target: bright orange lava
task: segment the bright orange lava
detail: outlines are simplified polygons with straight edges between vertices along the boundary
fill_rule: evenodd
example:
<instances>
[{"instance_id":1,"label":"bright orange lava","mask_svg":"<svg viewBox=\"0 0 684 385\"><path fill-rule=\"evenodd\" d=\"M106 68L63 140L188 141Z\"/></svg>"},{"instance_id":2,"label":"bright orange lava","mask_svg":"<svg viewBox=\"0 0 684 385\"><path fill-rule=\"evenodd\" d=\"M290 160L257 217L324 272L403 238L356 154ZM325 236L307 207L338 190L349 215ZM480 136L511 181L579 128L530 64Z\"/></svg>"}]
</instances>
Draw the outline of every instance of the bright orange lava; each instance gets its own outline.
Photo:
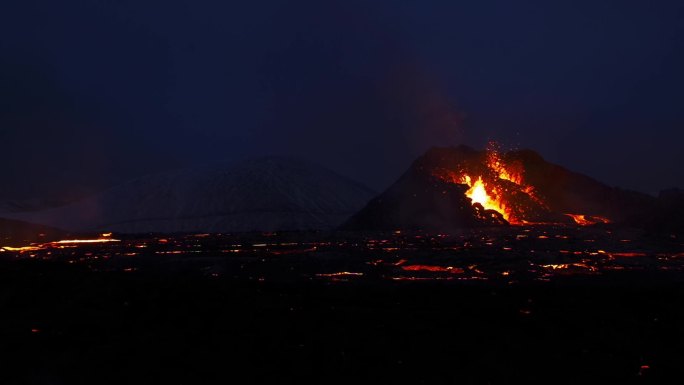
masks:
<instances>
[{"instance_id":1,"label":"bright orange lava","mask_svg":"<svg viewBox=\"0 0 684 385\"><path fill-rule=\"evenodd\" d=\"M582 214L564 214L570 217L579 225L584 226L593 225L599 223L610 223L609 219L602 217L594 216L590 216Z\"/></svg>"},{"instance_id":2,"label":"bright orange lava","mask_svg":"<svg viewBox=\"0 0 684 385\"><path fill-rule=\"evenodd\" d=\"M472 178L468 175L464 175L461 181L462 184L467 184L470 188L466 191L466 195L471 199L473 204L478 203L488 210L494 210L502 214L507 221L512 222L517 222L514 217L506 207L495 188L491 188L488 190L481 176L480 176L473 182Z\"/></svg>"},{"instance_id":3,"label":"bright orange lava","mask_svg":"<svg viewBox=\"0 0 684 385\"><path fill-rule=\"evenodd\" d=\"M79 244L93 244L102 243L121 242L117 239L107 238L99 238L97 239L81 239L63 240L45 243L43 244L33 244L29 246L20 247L16 247L4 246L0 247L0 251L7 251L18 252L22 253L28 251L35 251L44 249L48 247L57 247L62 248L71 246L74 247Z\"/></svg>"},{"instance_id":4,"label":"bright orange lava","mask_svg":"<svg viewBox=\"0 0 684 385\"><path fill-rule=\"evenodd\" d=\"M96 243L101 243L120 242L120 240L116 239L104 238L101 238L97 239L82 239L62 240L54 242L51 242L51 244L73 244Z\"/></svg>"},{"instance_id":5,"label":"bright orange lava","mask_svg":"<svg viewBox=\"0 0 684 385\"><path fill-rule=\"evenodd\" d=\"M549 209L546 202L538 196L536 188L524 180L524 165L520 161L510 160L505 160L501 157L496 143L491 141L486 150L482 163L470 164L466 161L458 166L458 169L437 170L434 175L439 178L450 183L462 184L468 187L465 193L473 205L480 205L486 210L492 210L498 212L509 224L520 225L538 223L538 213ZM611 222L608 218L593 215L577 214L564 214L570 217L579 225L584 226Z\"/></svg>"},{"instance_id":6,"label":"bright orange lava","mask_svg":"<svg viewBox=\"0 0 684 385\"><path fill-rule=\"evenodd\" d=\"M523 218L518 218L504 198L501 190L503 187L496 181L491 180L492 176L499 180L504 180L516 184L529 195L533 197L533 188L523 184L522 174L503 162L499 154L496 143L492 142L487 148L486 161L486 166L489 171L490 179L483 179L483 175L472 176L467 174L462 174L460 184L465 184L470 188L466 191L466 195L471 199L473 204L479 203L485 210L494 210L501 214L505 220L512 224L524 224Z\"/></svg>"},{"instance_id":7,"label":"bright orange lava","mask_svg":"<svg viewBox=\"0 0 684 385\"><path fill-rule=\"evenodd\" d=\"M450 266L446 267L431 265L408 265L400 267L403 271L418 271L441 272L448 272L454 274L463 274L464 270L461 268L455 268Z\"/></svg>"}]
</instances>

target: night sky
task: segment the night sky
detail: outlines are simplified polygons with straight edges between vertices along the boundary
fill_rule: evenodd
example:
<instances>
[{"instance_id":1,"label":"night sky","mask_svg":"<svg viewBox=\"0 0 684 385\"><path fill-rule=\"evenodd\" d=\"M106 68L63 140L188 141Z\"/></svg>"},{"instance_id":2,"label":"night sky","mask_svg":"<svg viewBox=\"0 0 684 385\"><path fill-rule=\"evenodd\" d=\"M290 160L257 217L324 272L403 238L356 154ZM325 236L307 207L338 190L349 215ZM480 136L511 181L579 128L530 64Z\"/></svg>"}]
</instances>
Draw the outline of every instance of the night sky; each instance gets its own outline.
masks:
<instances>
[{"instance_id":1,"label":"night sky","mask_svg":"<svg viewBox=\"0 0 684 385\"><path fill-rule=\"evenodd\" d=\"M420 1L380 0L208 2L200 1L63 1L9 0L0 4L0 198L77 196L145 174L187 166L267 155L288 155L313 160L380 191L397 178L417 156L433 145L469 144L480 148L491 138L506 148L533 148L549 160L615 185L651 193L673 186L684 187L684 107L684 1Z\"/></svg>"}]
</instances>

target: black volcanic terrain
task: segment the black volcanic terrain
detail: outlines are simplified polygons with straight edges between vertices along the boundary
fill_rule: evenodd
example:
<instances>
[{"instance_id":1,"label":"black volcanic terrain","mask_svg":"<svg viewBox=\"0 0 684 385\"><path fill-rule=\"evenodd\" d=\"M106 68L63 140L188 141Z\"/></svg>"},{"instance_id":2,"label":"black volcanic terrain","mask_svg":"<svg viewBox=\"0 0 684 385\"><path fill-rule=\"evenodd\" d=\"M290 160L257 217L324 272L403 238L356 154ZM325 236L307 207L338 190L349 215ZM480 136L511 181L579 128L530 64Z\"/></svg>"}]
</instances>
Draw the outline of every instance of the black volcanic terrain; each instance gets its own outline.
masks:
<instances>
[{"instance_id":1,"label":"black volcanic terrain","mask_svg":"<svg viewBox=\"0 0 684 385\"><path fill-rule=\"evenodd\" d=\"M641 231L599 226L557 225L484 228L447 234L417 232L359 233L301 233L222 235L149 236L113 235L89 243L79 240L40 244L30 248L0 250L0 334L4 353L0 384L147 384L151 383L206 384L240 383L245 384L453 383L476 384L541 383L567 384L590 383L648 384L675 383L684 375L681 363L684 358L684 257L681 238L644 235Z\"/></svg>"}]
</instances>

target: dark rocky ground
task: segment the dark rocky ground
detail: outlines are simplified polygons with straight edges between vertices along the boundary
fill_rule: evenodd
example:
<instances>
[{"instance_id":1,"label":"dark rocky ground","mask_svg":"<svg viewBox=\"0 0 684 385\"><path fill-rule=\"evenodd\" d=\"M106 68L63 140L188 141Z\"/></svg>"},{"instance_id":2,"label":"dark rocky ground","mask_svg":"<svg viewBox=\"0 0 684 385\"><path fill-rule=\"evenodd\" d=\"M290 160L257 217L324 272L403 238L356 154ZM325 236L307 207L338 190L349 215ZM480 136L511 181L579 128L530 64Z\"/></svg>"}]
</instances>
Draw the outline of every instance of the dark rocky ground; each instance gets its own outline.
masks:
<instances>
[{"instance_id":1,"label":"dark rocky ground","mask_svg":"<svg viewBox=\"0 0 684 385\"><path fill-rule=\"evenodd\" d=\"M524 383L585 384L625 384L680 383L684 375L684 274L679 268L680 241L633 237L627 242L611 230L533 229L519 240L522 230L490 236L480 232L438 240L387 234L381 239L326 239L293 245L292 239L321 238L317 235L294 235L236 240L229 237L143 237L122 240L121 245L100 245L62 249L51 247L26 253L0 252L0 343L3 353L0 384L57 384L350 383L501 384ZM220 253L228 243L243 251ZM529 247L546 252L530 258ZM594 253L599 247L611 256ZM334 274L342 271L364 275ZM159 253L182 250L180 254Z\"/></svg>"}]
</instances>

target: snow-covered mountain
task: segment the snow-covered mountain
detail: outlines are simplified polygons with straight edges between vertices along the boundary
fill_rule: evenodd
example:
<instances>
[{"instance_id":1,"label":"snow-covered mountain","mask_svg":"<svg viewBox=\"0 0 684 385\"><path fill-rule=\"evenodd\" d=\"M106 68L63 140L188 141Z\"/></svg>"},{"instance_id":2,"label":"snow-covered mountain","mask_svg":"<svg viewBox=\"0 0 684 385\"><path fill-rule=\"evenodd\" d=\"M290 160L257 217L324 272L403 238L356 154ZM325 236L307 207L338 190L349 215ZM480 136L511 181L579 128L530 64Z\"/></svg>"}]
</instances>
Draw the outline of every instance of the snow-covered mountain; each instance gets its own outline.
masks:
<instances>
[{"instance_id":1,"label":"snow-covered mountain","mask_svg":"<svg viewBox=\"0 0 684 385\"><path fill-rule=\"evenodd\" d=\"M8 213L1 216L57 227L73 231L110 231L131 233L148 232L224 232L331 229L342 223L366 204L374 194L371 190L326 168L297 159L270 157L229 165L225 164L186 169L141 178L118 186L91 197L62 207L32 212Z\"/></svg>"}]
</instances>

